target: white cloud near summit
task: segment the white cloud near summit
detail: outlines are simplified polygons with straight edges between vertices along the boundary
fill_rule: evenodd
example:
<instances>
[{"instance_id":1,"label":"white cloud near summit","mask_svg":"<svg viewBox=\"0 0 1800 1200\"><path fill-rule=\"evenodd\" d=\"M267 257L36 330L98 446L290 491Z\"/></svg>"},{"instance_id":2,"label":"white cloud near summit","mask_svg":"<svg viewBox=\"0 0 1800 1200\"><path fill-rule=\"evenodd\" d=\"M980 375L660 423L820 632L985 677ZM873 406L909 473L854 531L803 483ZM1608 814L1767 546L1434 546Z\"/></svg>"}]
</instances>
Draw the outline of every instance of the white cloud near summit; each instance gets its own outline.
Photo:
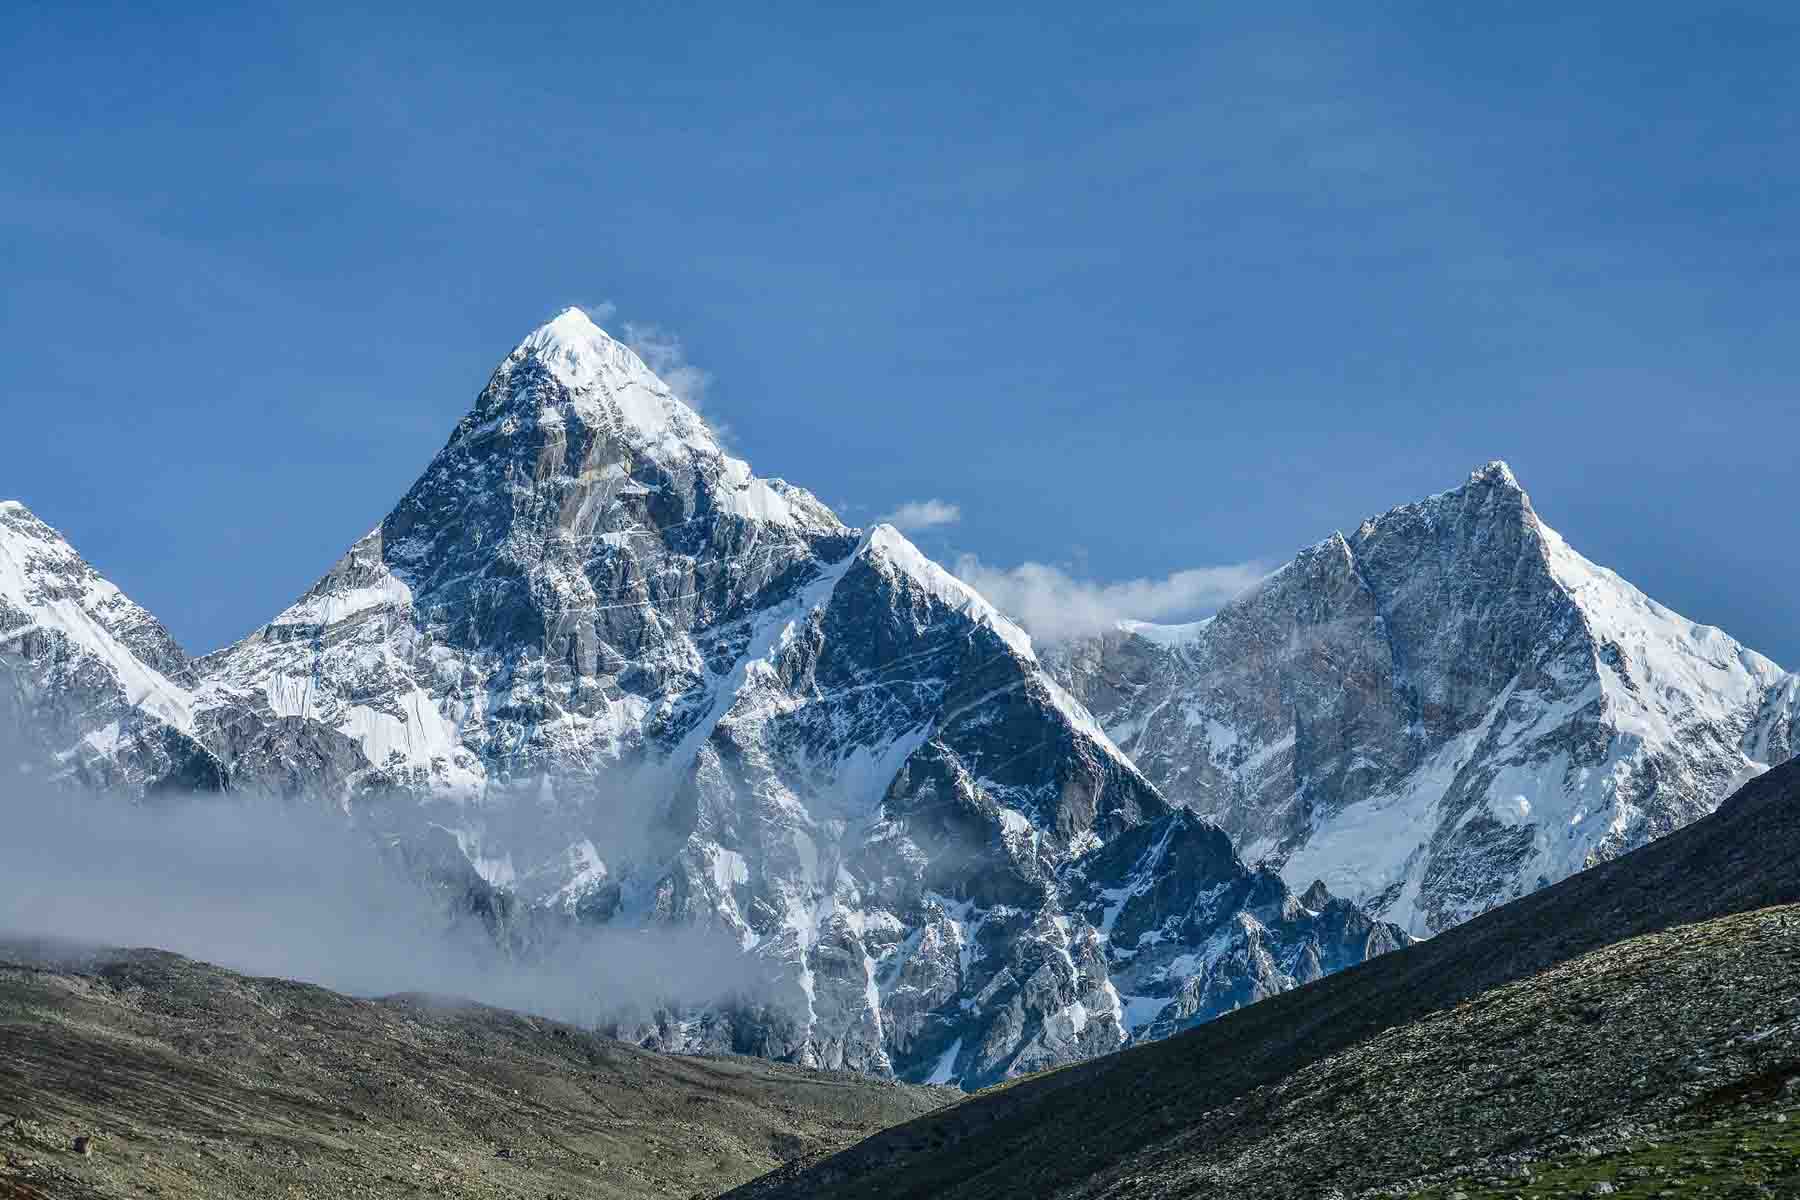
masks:
<instances>
[{"instance_id":1,"label":"white cloud near summit","mask_svg":"<svg viewBox=\"0 0 1800 1200\"><path fill-rule=\"evenodd\" d=\"M960 520L960 509L958 505L934 498L904 503L893 510L878 517L877 522L889 524L905 532L916 532L953 524Z\"/></svg>"},{"instance_id":2,"label":"white cloud near summit","mask_svg":"<svg viewBox=\"0 0 1800 1200\"><path fill-rule=\"evenodd\" d=\"M678 335L655 324L627 321L621 327L622 339L644 362L681 400L698 411L703 408L707 392L713 381L712 373L688 360L684 347Z\"/></svg>"},{"instance_id":3,"label":"white cloud near summit","mask_svg":"<svg viewBox=\"0 0 1800 1200\"><path fill-rule=\"evenodd\" d=\"M1125 620L1157 621L1194 618L1214 610L1267 577L1267 565L1255 562L1184 569L1159 579L1145 578L1106 582L1076 578L1058 566L1029 561L1011 568L990 567L971 554L958 558L954 573L1024 627L1035 639L1050 643L1102 632Z\"/></svg>"},{"instance_id":4,"label":"white cloud near summit","mask_svg":"<svg viewBox=\"0 0 1800 1200\"><path fill-rule=\"evenodd\" d=\"M617 312L617 305L608 299L574 305L587 315L589 319L597 325L604 327Z\"/></svg>"}]
</instances>

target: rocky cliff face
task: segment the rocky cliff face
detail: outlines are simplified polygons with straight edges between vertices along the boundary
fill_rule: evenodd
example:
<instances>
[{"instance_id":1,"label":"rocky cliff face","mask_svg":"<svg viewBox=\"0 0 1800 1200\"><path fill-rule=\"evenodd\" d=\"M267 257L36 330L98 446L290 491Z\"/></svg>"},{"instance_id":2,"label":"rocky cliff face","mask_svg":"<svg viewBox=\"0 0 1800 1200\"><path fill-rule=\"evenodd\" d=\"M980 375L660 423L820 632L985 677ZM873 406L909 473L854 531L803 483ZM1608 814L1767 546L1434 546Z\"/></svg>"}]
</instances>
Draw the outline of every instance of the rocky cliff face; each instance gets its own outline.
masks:
<instances>
[{"instance_id":1,"label":"rocky cliff face","mask_svg":"<svg viewBox=\"0 0 1800 1200\"><path fill-rule=\"evenodd\" d=\"M275 796L321 795L512 930L522 909L570 922L698 925L729 933L766 983L739 1008L671 1012L626 1033L667 1049L738 1049L805 1063L976 1086L1161 1034L1387 949L1403 935L1320 891L1298 900L1274 873L1249 869L1215 826L1172 808L1042 665L1024 633L889 527L852 531L802 488L754 476L632 353L572 309L532 334L505 359L446 445L390 515L298 601L245 641L190 664L168 682L184 730L208 746L235 791Z\"/></svg>"},{"instance_id":2,"label":"rocky cliff face","mask_svg":"<svg viewBox=\"0 0 1800 1200\"><path fill-rule=\"evenodd\" d=\"M1386 513L1312 547L1208 621L1186 626L1130 625L1053 653L1053 670L1172 802L1217 821L1252 860L1277 868L1297 888L1317 880L1419 934L1429 934L1673 830L1709 812L1744 779L1800 751L1796 679L1715 629L1694 624L1650 600L1618 576L1585 560L1540 519L1509 469L1494 462L1457 489Z\"/></svg>"}]
</instances>

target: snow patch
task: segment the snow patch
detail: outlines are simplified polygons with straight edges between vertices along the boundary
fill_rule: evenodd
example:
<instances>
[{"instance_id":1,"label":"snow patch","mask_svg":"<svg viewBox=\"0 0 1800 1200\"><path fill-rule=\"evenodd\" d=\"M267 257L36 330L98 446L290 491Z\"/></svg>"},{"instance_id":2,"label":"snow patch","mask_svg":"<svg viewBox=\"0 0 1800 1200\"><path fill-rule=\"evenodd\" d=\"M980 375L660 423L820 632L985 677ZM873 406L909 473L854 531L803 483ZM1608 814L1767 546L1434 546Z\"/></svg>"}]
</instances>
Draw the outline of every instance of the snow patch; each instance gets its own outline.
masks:
<instances>
[{"instance_id":1,"label":"snow patch","mask_svg":"<svg viewBox=\"0 0 1800 1200\"><path fill-rule=\"evenodd\" d=\"M931 1073L923 1082L927 1085L949 1085L955 1080L955 1065L963 1044L963 1039L958 1037L939 1058Z\"/></svg>"}]
</instances>

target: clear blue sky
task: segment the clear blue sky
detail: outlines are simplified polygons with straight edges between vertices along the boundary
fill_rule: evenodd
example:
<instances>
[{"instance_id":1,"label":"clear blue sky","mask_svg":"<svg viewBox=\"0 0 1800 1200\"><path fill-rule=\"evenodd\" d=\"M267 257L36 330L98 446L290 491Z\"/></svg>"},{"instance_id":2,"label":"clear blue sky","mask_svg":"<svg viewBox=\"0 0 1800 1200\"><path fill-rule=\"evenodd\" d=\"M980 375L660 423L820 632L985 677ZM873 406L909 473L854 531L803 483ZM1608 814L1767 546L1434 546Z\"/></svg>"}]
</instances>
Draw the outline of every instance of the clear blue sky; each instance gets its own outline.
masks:
<instances>
[{"instance_id":1,"label":"clear blue sky","mask_svg":"<svg viewBox=\"0 0 1800 1200\"><path fill-rule=\"evenodd\" d=\"M510 345L564 304L614 304L621 319L661 326L712 379L704 405L761 473L804 483L854 522L925 497L960 505L963 519L917 536L928 552L1004 566L1036 559L1102 582L1286 555L1367 514L1457 483L1480 461L1508 458L1552 525L1666 603L1800 667L1800 416L1800 11L1791 6L1397 4L1092 6L899 6L856 16L833 7L438 5L386 16L316 4L263 11L11 4L0 110L0 495L21 498L200 651L247 632L294 598L405 491Z\"/></svg>"}]
</instances>

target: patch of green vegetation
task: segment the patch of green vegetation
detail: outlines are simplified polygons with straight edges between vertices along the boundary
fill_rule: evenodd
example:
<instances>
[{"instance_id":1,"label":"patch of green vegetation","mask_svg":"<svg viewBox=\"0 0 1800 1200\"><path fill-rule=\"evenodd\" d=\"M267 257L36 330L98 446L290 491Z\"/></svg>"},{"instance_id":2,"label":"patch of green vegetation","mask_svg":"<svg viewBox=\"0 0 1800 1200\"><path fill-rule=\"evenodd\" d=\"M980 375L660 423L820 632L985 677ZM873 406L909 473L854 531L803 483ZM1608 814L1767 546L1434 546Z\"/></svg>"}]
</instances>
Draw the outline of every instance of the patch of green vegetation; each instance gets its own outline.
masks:
<instances>
[{"instance_id":1,"label":"patch of green vegetation","mask_svg":"<svg viewBox=\"0 0 1800 1200\"><path fill-rule=\"evenodd\" d=\"M1719 1197L1800 1196L1800 1110L1741 1109L1694 1128L1675 1131L1655 1141L1642 1141L1597 1157L1555 1159L1532 1165L1531 1176L1492 1181L1465 1180L1419 1192L1415 1200L1542 1200L1547 1198L1610 1194L1624 1199L1715 1195Z\"/></svg>"}]
</instances>

